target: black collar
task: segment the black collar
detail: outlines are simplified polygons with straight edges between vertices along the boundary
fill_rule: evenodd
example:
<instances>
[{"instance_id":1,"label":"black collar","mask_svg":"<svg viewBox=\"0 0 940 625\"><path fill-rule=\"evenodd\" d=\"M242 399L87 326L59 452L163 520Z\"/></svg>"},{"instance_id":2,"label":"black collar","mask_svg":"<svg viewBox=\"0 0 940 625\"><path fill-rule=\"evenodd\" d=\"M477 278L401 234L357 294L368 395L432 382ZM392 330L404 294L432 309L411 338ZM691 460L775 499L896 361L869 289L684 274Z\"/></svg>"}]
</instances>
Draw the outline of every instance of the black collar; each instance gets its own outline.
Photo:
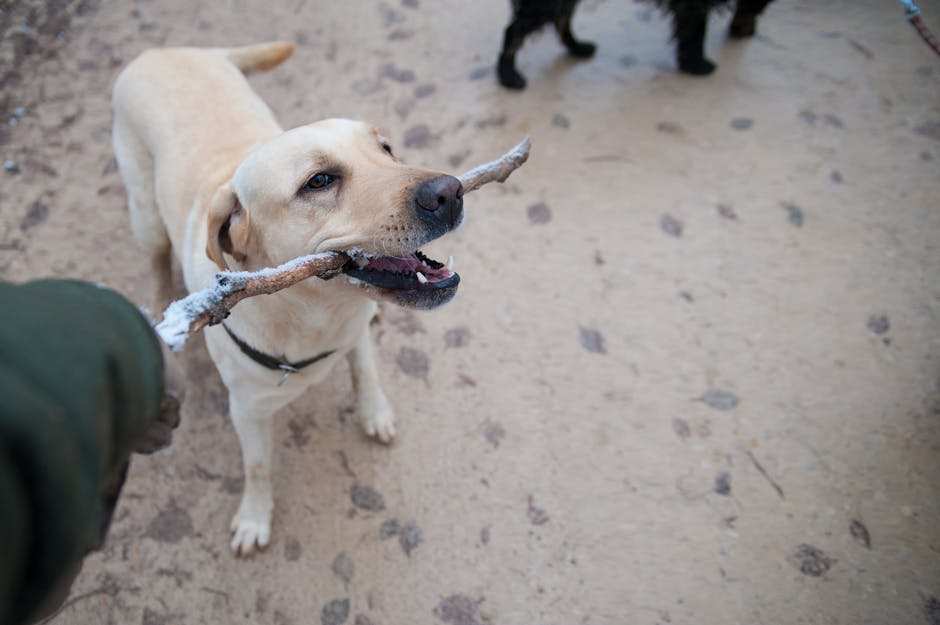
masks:
<instances>
[{"instance_id":1,"label":"black collar","mask_svg":"<svg viewBox=\"0 0 940 625\"><path fill-rule=\"evenodd\" d=\"M244 354L260 365L273 370L282 371L286 374L293 373L324 359L334 353L335 350L326 351L315 356L307 359L295 362L289 362L284 356L278 357L259 351L251 346L235 334L224 322L223 326L228 334Z\"/></svg>"}]
</instances>

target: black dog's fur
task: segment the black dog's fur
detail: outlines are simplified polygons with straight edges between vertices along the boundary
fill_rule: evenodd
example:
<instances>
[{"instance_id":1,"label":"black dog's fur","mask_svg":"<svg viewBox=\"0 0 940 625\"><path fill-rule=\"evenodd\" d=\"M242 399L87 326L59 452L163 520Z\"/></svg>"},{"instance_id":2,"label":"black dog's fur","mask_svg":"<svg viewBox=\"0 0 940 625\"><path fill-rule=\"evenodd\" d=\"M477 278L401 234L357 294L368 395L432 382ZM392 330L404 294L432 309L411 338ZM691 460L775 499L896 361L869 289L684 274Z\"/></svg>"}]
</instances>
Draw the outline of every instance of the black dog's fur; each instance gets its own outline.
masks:
<instances>
[{"instance_id":1,"label":"black dog's fur","mask_svg":"<svg viewBox=\"0 0 940 625\"><path fill-rule=\"evenodd\" d=\"M577 40L571 30L572 15L579 0L512 0L513 16L505 31L504 41L497 68L500 83L509 88L520 89L525 87L525 80L515 67L515 56L526 37L546 24L553 23L561 41L572 55L579 58L590 58L597 48L593 43ZM715 64L704 56L704 45L709 11L718 6L728 4L730 0L650 0L671 14L673 23L673 36L676 42L677 63L680 70L693 75L708 75L716 68ZM730 36L738 38L750 37L755 34L757 18L771 0L737 0L735 13L730 26Z\"/></svg>"}]
</instances>

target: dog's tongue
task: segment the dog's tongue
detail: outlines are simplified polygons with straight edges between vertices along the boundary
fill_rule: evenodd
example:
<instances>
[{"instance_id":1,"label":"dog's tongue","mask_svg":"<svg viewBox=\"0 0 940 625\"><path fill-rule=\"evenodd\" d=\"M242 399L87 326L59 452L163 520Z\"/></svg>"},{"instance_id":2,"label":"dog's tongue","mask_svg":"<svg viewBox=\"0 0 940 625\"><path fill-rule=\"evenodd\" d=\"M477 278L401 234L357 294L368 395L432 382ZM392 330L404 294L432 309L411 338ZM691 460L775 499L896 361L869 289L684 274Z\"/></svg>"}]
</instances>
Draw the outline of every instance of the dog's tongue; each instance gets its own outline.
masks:
<instances>
[{"instance_id":1,"label":"dog's tongue","mask_svg":"<svg viewBox=\"0 0 940 625\"><path fill-rule=\"evenodd\" d=\"M454 273L444 265L438 268L433 268L415 256L405 257L376 257L370 260L364 268L365 270L382 271L397 273L402 272L412 274L419 272L426 278L428 282L438 282L448 278Z\"/></svg>"}]
</instances>

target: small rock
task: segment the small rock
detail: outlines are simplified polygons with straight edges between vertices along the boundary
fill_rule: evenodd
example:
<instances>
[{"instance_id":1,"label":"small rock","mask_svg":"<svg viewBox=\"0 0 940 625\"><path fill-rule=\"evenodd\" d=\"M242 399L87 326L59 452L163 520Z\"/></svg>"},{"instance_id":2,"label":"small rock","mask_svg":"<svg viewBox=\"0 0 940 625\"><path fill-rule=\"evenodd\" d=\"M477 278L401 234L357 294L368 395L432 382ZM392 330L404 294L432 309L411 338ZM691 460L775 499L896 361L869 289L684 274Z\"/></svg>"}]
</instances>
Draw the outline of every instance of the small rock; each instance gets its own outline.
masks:
<instances>
[{"instance_id":1,"label":"small rock","mask_svg":"<svg viewBox=\"0 0 940 625\"><path fill-rule=\"evenodd\" d=\"M592 353L603 354L607 353L604 343L604 339L601 333L595 329L581 326L579 330L580 332L580 342L583 348Z\"/></svg>"},{"instance_id":2,"label":"small rock","mask_svg":"<svg viewBox=\"0 0 940 625\"><path fill-rule=\"evenodd\" d=\"M17 174L21 172L18 166L14 161L10 160L5 160L3 166L6 171L11 174Z\"/></svg>"},{"instance_id":3,"label":"small rock","mask_svg":"<svg viewBox=\"0 0 940 625\"><path fill-rule=\"evenodd\" d=\"M716 209L719 215L724 218L730 220L738 220L738 216L731 205L722 203L718 203L716 206Z\"/></svg>"},{"instance_id":4,"label":"small rock","mask_svg":"<svg viewBox=\"0 0 940 625\"><path fill-rule=\"evenodd\" d=\"M677 123L669 121L660 121L656 127L657 131L667 134L671 134L675 135L682 134L683 128Z\"/></svg>"},{"instance_id":5,"label":"small rock","mask_svg":"<svg viewBox=\"0 0 940 625\"><path fill-rule=\"evenodd\" d=\"M890 322L887 315L882 314L880 315L871 315L868 320L867 327L870 331L877 335L881 335L887 333L890 328Z\"/></svg>"},{"instance_id":6,"label":"small rock","mask_svg":"<svg viewBox=\"0 0 940 625\"><path fill-rule=\"evenodd\" d=\"M804 215L801 209L793 203L789 202L783 202L782 205L784 209L788 211L788 220L794 227L801 228L804 223Z\"/></svg>"},{"instance_id":7,"label":"small rock","mask_svg":"<svg viewBox=\"0 0 940 625\"><path fill-rule=\"evenodd\" d=\"M285 550L285 559L291 562L299 560L302 553L302 546L299 540L295 536L288 535L285 539L284 552Z\"/></svg>"},{"instance_id":8,"label":"small rock","mask_svg":"<svg viewBox=\"0 0 940 625\"><path fill-rule=\"evenodd\" d=\"M415 523L406 523L401 529L399 536L399 543L406 555L410 557L410 553L419 546L423 538L420 528Z\"/></svg>"},{"instance_id":9,"label":"small rock","mask_svg":"<svg viewBox=\"0 0 940 625\"><path fill-rule=\"evenodd\" d=\"M683 230L683 224L681 221L669 214L664 214L660 220L661 229L667 234L674 237L681 237Z\"/></svg>"},{"instance_id":10,"label":"small rock","mask_svg":"<svg viewBox=\"0 0 940 625\"><path fill-rule=\"evenodd\" d=\"M926 122L914 127L913 130L916 134L929 138L933 140L940 141L940 121L933 121L931 122Z\"/></svg>"},{"instance_id":11,"label":"small rock","mask_svg":"<svg viewBox=\"0 0 940 625\"><path fill-rule=\"evenodd\" d=\"M852 48L853 48L868 60L874 60L874 53L870 49L858 42L852 39L847 39L848 42Z\"/></svg>"},{"instance_id":12,"label":"small rock","mask_svg":"<svg viewBox=\"0 0 940 625\"><path fill-rule=\"evenodd\" d=\"M735 394L725 390L719 389L708 389L700 399L706 403L710 407L717 410L726 411L731 410L737 406L739 401Z\"/></svg>"},{"instance_id":13,"label":"small rock","mask_svg":"<svg viewBox=\"0 0 940 625\"><path fill-rule=\"evenodd\" d=\"M570 123L569 119L565 115L560 113L556 113L552 119L552 124L557 127L564 129L568 129L570 127Z\"/></svg>"},{"instance_id":14,"label":"small rock","mask_svg":"<svg viewBox=\"0 0 940 625\"><path fill-rule=\"evenodd\" d=\"M405 147L410 148L422 149L428 147L433 139L430 129L426 124L418 124L406 130L404 137L404 143Z\"/></svg>"},{"instance_id":15,"label":"small rock","mask_svg":"<svg viewBox=\"0 0 940 625\"><path fill-rule=\"evenodd\" d=\"M527 515L530 521L534 525L542 525L549 521L549 517L546 511L543 509L534 505L534 499L531 494L528 498L528 504Z\"/></svg>"},{"instance_id":16,"label":"small rock","mask_svg":"<svg viewBox=\"0 0 940 625\"><path fill-rule=\"evenodd\" d=\"M815 577L819 577L825 574L837 560L828 557L824 552L817 548L806 543L799 544L789 559L804 575Z\"/></svg>"},{"instance_id":17,"label":"small rock","mask_svg":"<svg viewBox=\"0 0 940 625\"><path fill-rule=\"evenodd\" d=\"M749 118L733 118L730 123L730 127L735 130L742 131L749 130L753 125L753 120Z\"/></svg>"},{"instance_id":18,"label":"small rock","mask_svg":"<svg viewBox=\"0 0 940 625\"><path fill-rule=\"evenodd\" d=\"M714 491L718 494L726 496L730 495L731 491L731 475L727 472L719 472L715 479Z\"/></svg>"},{"instance_id":19,"label":"small rock","mask_svg":"<svg viewBox=\"0 0 940 625\"><path fill-rule=\"evenodd\" d=\"M189 512L177 506L175 502L171 502L168 507L158 513L151 521L144 535L158 542L174 544L180 542L183 538L194 535L194 527Z\"/></svg>"},{"instance_id":20,"label":"small rock","mask_svg":"<svg viewBox=\"0 0 940 625\"><path fill-rule=\"evenodd\" d=\"M691 429L687 421L681 418L673 418L672 423L673 430L680 439L687 440L691 435Z\"/></svg>"},{"instance_id":21,"label":"small rock","mask_svg":"<svg viewBox=\"0 0 940 625\"><path fill-rule=\"evenodd\" d=\"M530 223L534 225L540 225L549 223L551 220L551 211L546 203L541 202L531 205L527 209L527 215Z\"/></svg>"},{"instance_id":22,"label":"small rock","mask_svg":"<svg viewBox=\"0 0 940 625\"><path fill-rule=\"evenodd\" d=\"M924 614L928 625L940 625L940 601L934 596L932 595L927 597L924 604Z\"/></svg>"},{"instance_id":23,"label":"small rock","mask_svg":"<svg viewBox=\"0 0 940 625\"><path fill-rule=\"evenodd\" d=\"M414 91L415 98L421 99L429 96L433 94L436 90L436 86L433 84L423 84L417 86Z\"/></svg>"},{"instance_id":24,"label":"small rock","mask_svg":"<svg viewBox=\"0 0 940 625\"><path fill-rule=\"evenodd\" d=\"M400 525L398 520L394 518L384 521L381 525L379 531L380 539L384 540L392 537L398 535L400 529Z\"/></svg>"},{"instance_id":25,"label":"small rock","mask_svg":"<svg viewBox=\"0 0 940 625\"><path fill-rule=\"evenodd\" d=\"M504 428L500 423L492 421L487 421L484 427L484 437L494 448L498 448L500 443L506 435L506 432Z\"/></svg>"},{"instance_id":26,"label":"small rock","mask_svg":"<svg viewBox=\"0 0 940 625\"><path fill-rule=\"evenodd\" d=\"M423 351L408 347L402 347L397 355L396 360L400 370L408 376L425 379L426 381L430 366L428 357Z\"/></svg>"},{"instance_id":27,"label":"small rock","mask_svg":"<svg viewBox=\"0 0 940 625\"><path fill-rule=\"evenodd\" d=\"M457 326L446 331L444 335L445 348L460 348L466 346L470 341L472 334L470 330L465 326Z\"/></svg>"},{"instance_id":28,"label":"small rock","mask_svg":"<svg viewBox=\"0 0 940 625\"><path fill-rule=\"evenodd\" d=\"M460 594L454 594L442 600L440 604L434 609L434 614L441 620L452 625L480 625L477 616L479 602Z\"/></svg>"},{"instance_id":29,"label":"small rock","mask_svg":"<svg viewBox=\"0 0 940 625\"><path fill-rule=\"evenodd\" d=\"M382 495L369 486L355 484L351 487L350 496L353 504L360 509L370 511L379 511L385 509L384 499Z\"/></svg>"},{"instance_id":30,"label":"small rock","mask_svg":"<svg viewBox=\"0 0 940 625\"><path fill-rule=\"evenodd\" d=\"M849 528L851 536L859 543L865 547L871 550L871 539L870 534L866 526L859 519L853 519L850 524Z\"/></svg>"},{"instance_id":31,"label":"small rock","mask_svg":"<svg viewBox=\"0 0 940 625\"><path fill-rule=\"evenodd\" d=\"M331 569L336 576L347 584L350 582L354 575L355 568L352 560L344 552L340 552L336 557L331 565Z\"/></svg>"},{"instance_id":32,"label":"small rock","mask_svg":"<svg viewBox=\"0 0 940 625\"><path fill-rule=\"evenodd\" d=\"M400 41L409 39L414 36L414 31L410 29L404 28L398 28L393 30L388 33L387 38L390 41Z\"/></svg>"},{"instance_id":33,"label":"small rock","mask_svg":"<svg viewBox=\"0 0 940 625\"><path fill-rule=\"evenodd\" d=\"M348 619L350 608L350 599L337 599L331 601L322 608L321 613L321 625L341 625Z\"/></svg>"},{"instance_id":34,"label":"small rock","mask_svg":"<svg viewBox=\"0 0 940 625\"><path fill-rule=\"evenodd\" d=\"M399 83L409 83L415 81L415 75L413 71L406 69L398 69L394 64L388 63L383 65L379 69L379 75Z\"/></svg>"}]
</instances>

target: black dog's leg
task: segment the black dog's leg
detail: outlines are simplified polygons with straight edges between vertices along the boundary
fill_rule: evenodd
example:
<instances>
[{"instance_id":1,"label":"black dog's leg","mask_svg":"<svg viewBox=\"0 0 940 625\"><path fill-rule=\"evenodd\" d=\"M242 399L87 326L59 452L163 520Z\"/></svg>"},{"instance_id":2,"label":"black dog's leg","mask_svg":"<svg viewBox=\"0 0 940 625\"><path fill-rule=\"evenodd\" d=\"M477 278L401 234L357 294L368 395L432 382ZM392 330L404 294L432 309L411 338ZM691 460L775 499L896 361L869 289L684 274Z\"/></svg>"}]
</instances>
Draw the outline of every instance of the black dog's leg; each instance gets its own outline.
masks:
<instances>
[{"instance_id":1,"label":"black dog's leg","mask_svg":"<svg viewBox=\"0 0 940 625\"><path fill-rule=\"evenodd\" d=\"M686 73L694 75L706 75L712 73L717 66L704 56L704 43L706 32L708 12L704 6L691 8L687 6L676 7L674 2L673 7L674 33L677 47L677 62L680 70Z\"/></svg>"},{"instance_id":2,"label":"black dog's leg","mask_svg":"<svg viewBox=\"0 0 940 625\"><path fill-rule=\"evenodd\" d=\"M596 44L585 41L578 41L574 36L571 30L571 24L573 13L577 3L575 0L569 0L564 6L561 12L555 20L555 24L557 32L562 42L566 47L570 54L579 58L589 58L593 56L596 50Z\"/></svg>"},{"instance_id":3,"label":"black dog's leg","mask_svg":"<svg viewBox=\"0 0 940 625\"><path fill-rule=\"evenodd\" d=\"M729 30L729 34L735 38L745 38L753 36L756 32L757 18L768 4L772 0L738 0L737 6Z\"/></svg>"},{"instance_id":4,"label":"black dog's leg","mask_svg":"<svg viewBox=\"0 0 940 625\"><path fill-rule=\"evenodd\" d=\"M523 89L526 85L525 79L517 70L515 64L515 57L526 36L537 29L541 24L536 21L522 17L514 16L513 20L505 30L503 47L498 61L497 72L500 83L507 88L516 89Z\"/></svg>"}]
</instances>

